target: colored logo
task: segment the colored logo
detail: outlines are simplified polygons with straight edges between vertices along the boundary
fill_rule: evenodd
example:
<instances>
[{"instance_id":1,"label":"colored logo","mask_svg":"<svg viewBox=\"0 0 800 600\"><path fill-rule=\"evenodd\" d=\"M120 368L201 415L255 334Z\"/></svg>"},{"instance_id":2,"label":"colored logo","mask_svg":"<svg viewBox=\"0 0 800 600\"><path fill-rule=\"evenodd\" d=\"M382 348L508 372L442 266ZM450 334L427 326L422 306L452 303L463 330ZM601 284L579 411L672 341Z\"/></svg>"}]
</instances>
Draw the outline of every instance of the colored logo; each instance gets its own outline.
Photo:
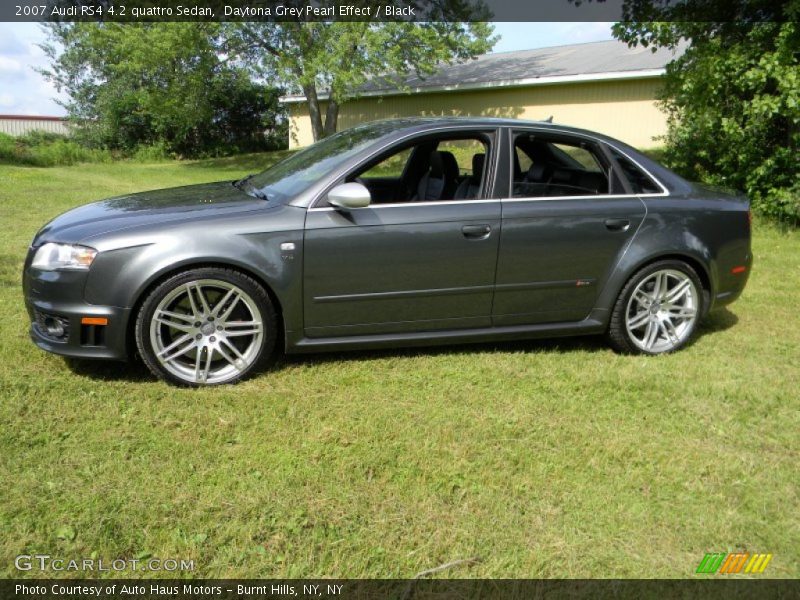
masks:
<instances>
[{"instance_id":1,"label":"colored logo","mask_svg":"<svg viewBox=\"0 0 800 600\"><path fill-rule=\"evenodd\" d=\"M739 552L741 553L707 553L701 561L697 568L696 573L712 574L715 573L724 574L747 573L763 573L771 559L773 554L766 554Z\"/></svg>"}]
</instances>

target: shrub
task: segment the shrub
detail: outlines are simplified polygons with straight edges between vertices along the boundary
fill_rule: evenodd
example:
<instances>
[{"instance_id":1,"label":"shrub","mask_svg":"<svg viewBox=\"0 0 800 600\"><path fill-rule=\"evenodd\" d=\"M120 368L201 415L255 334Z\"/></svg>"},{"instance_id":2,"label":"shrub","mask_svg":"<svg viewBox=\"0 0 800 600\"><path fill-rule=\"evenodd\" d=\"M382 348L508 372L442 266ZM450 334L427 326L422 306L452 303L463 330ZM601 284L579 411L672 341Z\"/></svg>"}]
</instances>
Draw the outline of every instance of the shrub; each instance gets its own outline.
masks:
<instances>
[{"instance_id":1,"label":"shrub","mask_svg":"<svg viewBox=\"0 0 800 600\"><path fill-rule=\"evenodd\" d=\"M744 191L753 201L754 209L766 216L786 221L797 220L797 178L800 167L800 27L798 1L753 2L740 0L725 3L737 19L724 22L701 18L710 3L701 0L689 0L679 3L643 3L655 6L644 21L626 20L614 26L614 36L630 44L674 48L686 40L691 40L684 52L668 64L661 93L662 106L667 112L669 129L665 139L665 163L684 177Z\"/></svg>"},{"instance_id":2,"label":"shrub","mask_svg":"<svg viewBox=\"0 0 800 600\"><path fill-rule=\"evenodd\" d=\"M6 134L0 133L0 161L7 162L16 162L15 157L15 152L16 144L14 138Z\"/></svg>"},{"instance_id":3,"label":"shrub","mask_svg":"<svg viewBox=\"0 0 800 600\"><path fill-rule=\"evenodd\" d=\"M157 162L167 160L174 157L170 155L166 145L164 142L158 142L148 145L142 144L136 147L136 148L130 157L137 162Z\"/></svg>"},{"instance_id":4,"label":"shrub","mask_svg":"<svg viewBox=\"0 0 800 600\"><path fill-rule=\"evenodd\" d=\"M86 148L75 141L60 135L35 131L23 136L13 137L0 133L0 161L12 163L44 167L69 165L81 162L107 162L113 160L111 152L107 150Z\"/></svg>"},{"instance_id":5,"label":"shrub","mask_svg":"<svg viewBox=\"0 0 800 600\"><path fill-rule=\"evenodd\" d=\"M753 206L754 210L766 216L785 223L795 226L800 225L800 183L796 183L788 188L777 188L769 190L766 194L760 195L753 198Z\"/></svg>"}]
</instances>

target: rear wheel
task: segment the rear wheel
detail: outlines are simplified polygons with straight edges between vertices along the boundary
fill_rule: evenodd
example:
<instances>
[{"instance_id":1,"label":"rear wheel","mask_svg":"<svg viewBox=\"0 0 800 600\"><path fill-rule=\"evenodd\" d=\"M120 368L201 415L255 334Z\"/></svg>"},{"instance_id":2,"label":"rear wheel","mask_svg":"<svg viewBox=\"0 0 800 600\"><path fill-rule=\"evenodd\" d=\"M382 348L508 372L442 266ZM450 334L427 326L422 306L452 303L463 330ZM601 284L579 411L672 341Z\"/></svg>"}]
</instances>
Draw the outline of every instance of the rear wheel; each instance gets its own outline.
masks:
<instances>
[{"instance_id":1,"label":"rear wheel","mask_svg":"<svg viewBox=\"0 0 800 600\"><path fill-rule=\"evenodd\" d=\"M659 354L675 351L686 344L695 331L703 308L702 284L693 268L682 261L666 260L647 266L635 274L624 287L614 307L607 337L611 345L619 351L628 353Z\"/></svg>"},{"instance_id":2,"label":"rear wheel","mask_svg":"<svg viewBox=\"0 0 800 600\"><path fill-rule=\"evenodd\" d=\"M139 351L149 369L160 378L175 384L194 386L234 383L264 367L273 356L276 342L277 319L273 304L263 287L251 278L236 271L218 268L199 268L176 275L162 283L147 297L140 310L136 325L136 340Z\"/></svg>"}]
</instances>

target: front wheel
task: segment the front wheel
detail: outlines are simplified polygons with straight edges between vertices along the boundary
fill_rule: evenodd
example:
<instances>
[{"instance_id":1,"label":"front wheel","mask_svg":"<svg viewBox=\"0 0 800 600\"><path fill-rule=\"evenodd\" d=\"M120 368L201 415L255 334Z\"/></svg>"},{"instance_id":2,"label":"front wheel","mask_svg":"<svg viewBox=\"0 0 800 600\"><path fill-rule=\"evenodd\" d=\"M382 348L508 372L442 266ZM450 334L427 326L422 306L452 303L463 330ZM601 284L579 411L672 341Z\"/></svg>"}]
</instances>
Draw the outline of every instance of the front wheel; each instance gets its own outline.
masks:
<instances>
[{"instance_id":1,"label":"front wheel","mask_svg":"<svg viewBox=\"0 0 800 600\"><path fill-rule=\"evenodd\" d=\"M217 268L198 268L173 276L156 287L145 300L138 315L136 326L136 340L139 351L147 367L158 377L175 384L194 386L234 383L265 366L274 353L276 339L277 319L273 304L263 287L250 277L233 270Z\"/></svg>"},{"instance_id":2,"label":"front wheel","mask_svg":"<svg viewBox=\"0 0 800 600\"><path fill-rule=\"evenodd\" d=\"M695 331L703 308L702 284L693 268L682 261L665 260L643 268L630 279L621 292L614 306L607 336L610 344L617 350L626 353L659 354L675 351L686 344Z\"/></svg>"}]
</instances>

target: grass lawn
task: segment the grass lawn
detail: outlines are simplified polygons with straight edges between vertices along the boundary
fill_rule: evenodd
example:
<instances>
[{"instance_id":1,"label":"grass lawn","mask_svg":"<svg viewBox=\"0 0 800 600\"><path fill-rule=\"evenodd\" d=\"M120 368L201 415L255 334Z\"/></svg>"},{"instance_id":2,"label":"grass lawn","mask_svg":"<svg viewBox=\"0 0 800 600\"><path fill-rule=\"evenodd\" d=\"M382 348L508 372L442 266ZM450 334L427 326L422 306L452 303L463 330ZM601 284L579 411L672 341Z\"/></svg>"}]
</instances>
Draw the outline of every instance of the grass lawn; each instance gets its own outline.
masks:
<instances>
[{"instance_id":1,"label":"grass lawn","mask_svg":"<svg viewBox=\"0 0 800 600\"><path fill-rule=\"evenodd\" d=\"M270 161L262 155L212 161L149 164L119 163L43 169L0 165L0 577L20 576L12 564L16 555L41 553L68 558L95 556L106 559L152 556L195 560L195 577L407 577L449 561L479 556L479 564L458 566L440 575L455 577L692 577L704 553L743 550L775 554L764 577L800 577L800 312L800 233L756 222L754 241L755 265L748 289L731 309L709 317L694 345L674 355L652 358L617 356L595 338L285 358L271 371L235 387L185 391L154 381L140 365L73 363L37 350L29 341L20 281L24 253L35 231L49 219L73 206L112 194L230 178L253 171Z\"/></svg>"}]
</instances>

